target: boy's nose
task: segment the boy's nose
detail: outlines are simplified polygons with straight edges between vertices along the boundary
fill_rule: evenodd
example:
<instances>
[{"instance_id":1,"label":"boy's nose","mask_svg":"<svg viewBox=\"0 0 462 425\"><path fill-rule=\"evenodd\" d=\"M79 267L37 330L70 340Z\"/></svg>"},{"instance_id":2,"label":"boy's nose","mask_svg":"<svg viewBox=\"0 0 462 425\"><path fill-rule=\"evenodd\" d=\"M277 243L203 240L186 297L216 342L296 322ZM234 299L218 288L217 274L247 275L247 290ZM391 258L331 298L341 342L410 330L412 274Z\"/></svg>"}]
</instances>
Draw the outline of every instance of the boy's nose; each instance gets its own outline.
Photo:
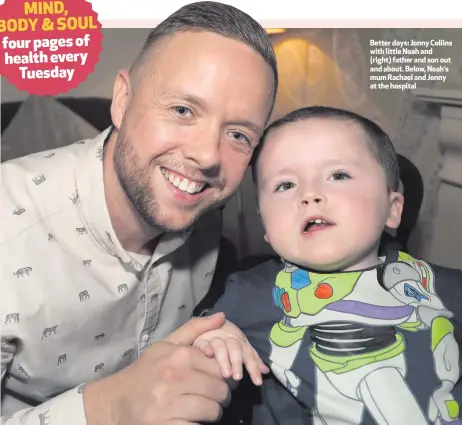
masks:
<instances>
[{"instance_id":1,"label":"boy's nose","mask_svg":"<svg viewBox=\"0 0 462 425\"><path fill-rule=\"evenodd\" d=\"M324 196L318 193L308 193L301 197L300 204L303 207L313 204L321 204L325 203L326 200Z\"/></svg>"}]
</instances>

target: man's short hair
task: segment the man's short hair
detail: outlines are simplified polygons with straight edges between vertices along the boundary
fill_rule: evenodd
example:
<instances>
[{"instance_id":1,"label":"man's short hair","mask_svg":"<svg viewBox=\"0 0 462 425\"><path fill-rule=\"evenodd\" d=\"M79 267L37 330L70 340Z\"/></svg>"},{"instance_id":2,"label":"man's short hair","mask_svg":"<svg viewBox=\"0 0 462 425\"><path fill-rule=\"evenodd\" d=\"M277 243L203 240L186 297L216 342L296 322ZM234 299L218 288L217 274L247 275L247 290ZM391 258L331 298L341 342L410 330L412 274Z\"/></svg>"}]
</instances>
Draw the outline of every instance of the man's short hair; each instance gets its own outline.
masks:
<instances>
[{"instance_id":1,"label":"man's short hair","mask_svg":"<svg viewBox=\"0 0 462 425\"><path fill-rule=\"evenodd\" d=\"M160 39L181 32L211 32L242 42L255 50L271 68L274 78L273 103L277 92L278 82L277 61L272 44L268 35L261 25L246 13L232 6L212 1L202 1L185 5L169 16L150 32L140 52L129 71L133 74L142 64L149 53Z\"/></svg>"},{"instance_id":2,"label":"man's short hair","mask_svg":"<svg viewBox=\"0 0 462 425\"><path fill-rule=\"evenodd\" d=\"M387 180L388 189L391 191L398 191L399 185L399 165L396 152L392 142L388 135L384 132L380 126L368 119L360 115L350 111L332 107L320 106L310 106L295 110L280 118L269 125L265 130L261 138L259 146L254 151L251 163L254 182L258 184L257 173L257 169L258 159L263 148L265 140L272 131L283 126L300 121L317 118L328 119L337 119L354 122L362 129L366 137L365 138L375 158L385 171Z\"/></svg>"}]
</instances>

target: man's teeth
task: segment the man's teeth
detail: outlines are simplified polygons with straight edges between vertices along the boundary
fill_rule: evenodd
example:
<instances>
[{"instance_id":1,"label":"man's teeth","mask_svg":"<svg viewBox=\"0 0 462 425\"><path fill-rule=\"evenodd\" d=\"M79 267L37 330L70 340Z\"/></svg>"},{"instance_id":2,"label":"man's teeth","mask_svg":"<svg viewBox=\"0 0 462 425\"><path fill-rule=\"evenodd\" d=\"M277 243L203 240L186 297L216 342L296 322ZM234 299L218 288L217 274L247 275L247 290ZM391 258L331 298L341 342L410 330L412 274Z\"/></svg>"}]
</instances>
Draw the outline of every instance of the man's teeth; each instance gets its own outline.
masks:
<instances>
[{"instance_id":1,"label":"man's teeth","mask_svg":"<svg viewBox=\"0 0 462 425\"><path fill-rule=\"evenodd\" d=\"M164 169L162 169L162 173L169 181L169 182L182 191L190 194L194 194L200 192L204 187L206 183L202 183L190 181L186 178L181 179L180 177L176 176Z\"/></svg>"},{"instance_id":2,"label":"man's teeth","mask_svg":"<svg viewBox=\"0 0 462 425\"><path fill-rule=\"evenodd\" d=\"M315 220L311 220L310 219L309 224L328 224L328 223L320 219L316 219Z\"/></svg>"}]
</instances>

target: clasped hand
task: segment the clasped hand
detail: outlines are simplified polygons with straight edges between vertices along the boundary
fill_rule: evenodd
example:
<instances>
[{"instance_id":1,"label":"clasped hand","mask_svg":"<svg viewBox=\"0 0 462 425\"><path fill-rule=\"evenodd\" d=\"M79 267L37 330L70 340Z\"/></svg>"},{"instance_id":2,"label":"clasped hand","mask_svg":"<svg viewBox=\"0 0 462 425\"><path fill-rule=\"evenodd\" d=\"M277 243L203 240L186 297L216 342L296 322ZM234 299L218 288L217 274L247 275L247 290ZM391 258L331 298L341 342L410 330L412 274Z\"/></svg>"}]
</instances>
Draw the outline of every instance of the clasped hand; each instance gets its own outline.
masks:
<instances>
[{"instance_id":1,"label":"clasped hand","mask_svg":"<svg viewBox=\"0 0 462 425\"><path fill-rule=\"evenodd\" d=\"M211 358L215 357L224 378L238 381L242 379L243 375L243 366L244 364L254 384L257 385L262 385L262 374L269 373L269 369L264 363L256 351L251 345L241 330L231 322L227 321L222 327L214 330L208 331L200 336L194 341L193 346L198 347L207 356Z\"/></svg>"}]
</instances>

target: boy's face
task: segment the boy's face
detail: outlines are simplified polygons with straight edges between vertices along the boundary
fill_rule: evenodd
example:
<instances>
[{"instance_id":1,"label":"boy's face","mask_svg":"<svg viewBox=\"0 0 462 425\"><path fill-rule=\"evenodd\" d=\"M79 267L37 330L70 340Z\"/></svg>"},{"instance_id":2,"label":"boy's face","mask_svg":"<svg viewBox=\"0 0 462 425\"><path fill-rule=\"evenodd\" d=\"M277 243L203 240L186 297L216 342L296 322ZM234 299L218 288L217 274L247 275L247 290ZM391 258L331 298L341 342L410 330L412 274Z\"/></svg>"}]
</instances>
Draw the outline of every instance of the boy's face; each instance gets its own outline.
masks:
<instances>
[{"instance_id":1,"label":"boy's face","mask_svg":"<svg viewBox=\"0 0 462 425\"><path fill-rule=\"evenodd\" d=\"M258 186L259 208L265 230L265 239L281 257L291 262L322 271L358 269L376 265L378 245L385 226L396 228L400 223L403 201L402 194L388 191L385 171L374 157L367 143L362 129L356 123L332 118L312 118L286 125L273 131L268 136L258 162ZM321 224L309 224L315 220Z\"/></svg>"}]
</instances>

